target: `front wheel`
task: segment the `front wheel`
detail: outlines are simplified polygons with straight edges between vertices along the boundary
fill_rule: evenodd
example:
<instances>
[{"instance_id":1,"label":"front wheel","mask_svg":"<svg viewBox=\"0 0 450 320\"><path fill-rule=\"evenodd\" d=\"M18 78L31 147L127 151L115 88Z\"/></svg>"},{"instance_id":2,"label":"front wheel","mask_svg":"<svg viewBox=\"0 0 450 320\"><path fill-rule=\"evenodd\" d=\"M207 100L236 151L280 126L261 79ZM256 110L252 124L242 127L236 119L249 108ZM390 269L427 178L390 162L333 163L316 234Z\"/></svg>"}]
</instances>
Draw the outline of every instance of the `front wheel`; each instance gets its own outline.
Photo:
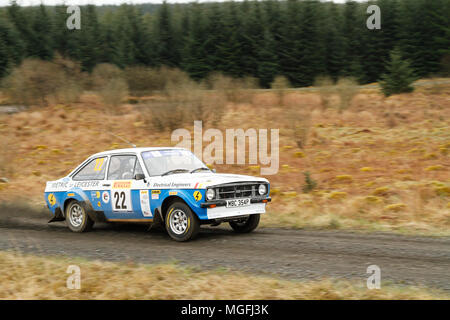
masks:
<instances>
[{"instance_id":1,"label":"front wheel","mask_svg":"<svg viewBox=\"0 0 450 320\"><path fill-rule=\"evenodd\" d=\"M171 238L177 241L187 241L192 239L196 237L199 231L200 227L199 221L197 216L193 213L189 206L182 202L174 202L168 209L165 223L166 229Z\"/></svg>"},{"instance_id":2,"label":"front wheel","mask_svg":"<svg viewBox=\"0 0 450 320\"><path fill-rule=\"evenodd\" d=\"M247 233L251 232L256 229L259 224L260 218L260 214L252 214L246 218L238 221L230 221L229 223L232 228L235 232L242 233Z\"/></svg>"},{"instance_id":3,"label":"front wheel","mask_svg":"<svg viewBox=\"0 0 450 320\"><path fill-rule=\"evenodd\" d=\"M79 201L73 200L68 205L66 209L66 221L68 226L71 231L79 233L88 231L92 229L94 222L88 215L85 208Z\"/></svg>"}]
</instances>

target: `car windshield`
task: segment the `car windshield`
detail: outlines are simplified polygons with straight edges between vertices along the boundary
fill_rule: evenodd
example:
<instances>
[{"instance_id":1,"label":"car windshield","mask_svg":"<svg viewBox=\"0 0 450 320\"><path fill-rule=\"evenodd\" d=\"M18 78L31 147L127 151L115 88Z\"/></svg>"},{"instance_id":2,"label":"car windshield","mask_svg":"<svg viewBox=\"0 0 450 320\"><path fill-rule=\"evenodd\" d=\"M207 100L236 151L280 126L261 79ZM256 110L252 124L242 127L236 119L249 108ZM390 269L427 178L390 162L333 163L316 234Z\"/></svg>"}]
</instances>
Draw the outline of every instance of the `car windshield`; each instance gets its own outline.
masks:
<instances>
[{"instance_id":1,"label":"car windshield","mask_svg":"<svg viewBox=\"0 0 450 320\"><path fill-rule=\"evenodd\" d=\"M187 150L177 149L169 149L167 150L163 150L147 151L142 153L142 157L150 176L157 176L169 173L177 173L190 172L197 169L202 168L208 169L206 165L191 152ZM197 170L198 172L202 170Z\"/></svg>"}]
</instances>

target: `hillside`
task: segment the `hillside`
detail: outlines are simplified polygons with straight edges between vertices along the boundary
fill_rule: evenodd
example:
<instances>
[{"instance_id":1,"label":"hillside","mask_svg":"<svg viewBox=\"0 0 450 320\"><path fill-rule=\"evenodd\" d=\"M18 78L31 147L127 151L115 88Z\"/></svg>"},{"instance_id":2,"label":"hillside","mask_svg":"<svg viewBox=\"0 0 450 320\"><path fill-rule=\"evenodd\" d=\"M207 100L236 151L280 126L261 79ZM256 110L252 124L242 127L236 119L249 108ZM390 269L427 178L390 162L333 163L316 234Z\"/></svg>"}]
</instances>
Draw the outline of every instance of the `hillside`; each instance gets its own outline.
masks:
<instances>
[{"instance_id":1,"label":"hillside","mask_svg":"<svg viewBox=\"0 0 450 320\"><path fill-rule=\"evenodd\" d=\"M265 226L377 230L440 235L450 235L450 164L449 160L450 138L450 84L420 86L414 93L393 96L386 99L374 88L362 88L346 109L339 111L336 107L324 108L321 93L313 90L290 90L285 92L249 90L239 92L239 97L227 100L222 109L223 117L214 125L207 121L203 129L216 128L224 131L229 128L280 129L280 166L278 174L266 177L271 181L273 201L270 205L269 214L262 219ZM25 202L40 206L44 204L43 193L46 181L56 179L68 173L90 154L109 149L128 147L115 134L141 146L171 146L171 129L159 131L155 126L155 104L166 98L156 95L139 99L128 99L134 104L125 104L113 110L104 106L94 93L84 92L79 103L50 105L45 107L33 107L15 114L0 116L1 154L1 177L7 178L8 183L0 183L0 200ZM259 175L260 167L253 165L212 165L220 172ZM178 127L192 130L196 116L195 109L190 109L190 117L183 120ZM306 193L304 172L308 172L316 187Z\"/></svg>"}]
</instances>

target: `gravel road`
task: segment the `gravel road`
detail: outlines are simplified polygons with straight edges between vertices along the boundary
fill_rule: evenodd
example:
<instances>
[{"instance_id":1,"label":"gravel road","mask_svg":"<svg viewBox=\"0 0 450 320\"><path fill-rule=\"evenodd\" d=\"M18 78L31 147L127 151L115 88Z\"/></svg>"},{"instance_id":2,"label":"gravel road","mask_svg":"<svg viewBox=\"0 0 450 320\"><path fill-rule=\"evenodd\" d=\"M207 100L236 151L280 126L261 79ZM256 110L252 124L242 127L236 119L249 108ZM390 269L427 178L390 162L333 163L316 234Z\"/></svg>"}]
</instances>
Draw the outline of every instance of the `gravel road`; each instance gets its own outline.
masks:
<instances>
[{"instance_id":1,"label":"gravel road","mask_svg":"<svg viewBox=\"0 0 450 320\"><path fill-rule=\"evenodd\" d=\"M166 233L160 230L147 230L145 226L131 225L118 229L106 224L97 224L92 232L81 234L71 233L62 222L47 224L46 219L23 211L5 212L5 208L0 208L0 250L14 249L24 252L42 255L60 255L112 261L133 261L143 263L155 263L175 261L183 265L197 266L203 269L223 267L255 274L269 274L291 279L302 279L341 278L365 281L369 275L365 272L370 264L380 266L382 281L400 284L422 285L439 288L450 291L450 238L415 237L376 233L369 234L338 231L293 230L270 228L259 228L254 233L241 235L234 234L226 224L214 228L208 227L203 229L196 240L185 243L178 243L170 239Z\"/></svg>"}]
</instances>

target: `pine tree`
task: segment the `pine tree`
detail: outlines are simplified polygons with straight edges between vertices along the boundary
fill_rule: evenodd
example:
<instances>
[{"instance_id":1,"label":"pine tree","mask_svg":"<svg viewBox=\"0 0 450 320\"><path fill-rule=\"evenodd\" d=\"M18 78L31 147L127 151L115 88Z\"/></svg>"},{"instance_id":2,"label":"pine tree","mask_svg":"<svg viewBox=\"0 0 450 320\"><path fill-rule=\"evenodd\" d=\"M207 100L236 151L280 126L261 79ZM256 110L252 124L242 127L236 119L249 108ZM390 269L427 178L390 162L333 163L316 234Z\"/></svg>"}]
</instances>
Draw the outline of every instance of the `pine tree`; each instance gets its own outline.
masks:
<instances>
[{"instance_id":1,"label":"pine tree","mask_svg":"<svg viewBox=\"0 0 450 320\"><path fill-rule=\"evenodd\" d=\"M219 66L219 70L221 70L225 73L233 77L243 77L242 62L243 50L242 27L238 11L238 4L234 2L225 2L223 7L224 21L224 29L223 31L225 35L223 42L218 45L218 52L222 57L222 65Z\"/></svg>"},{"instance_id":2,"label":"pine tree","mask_svg":"<svg viewBox=\"0 0 450 320\"><path fill-rule=\"evenodd\" d=\"M441 73L446 76L450 76L450 19L449 21L450 13L450 2L447 1L440 11L433 14L435 18L433 23L439 31L435 34L433 39L436 45L437 52L440 56L439 59L441 66Z\"/></svg>"},{"instance_id":3,"label":"pine tree","mask_svg":"<svg viewBox=\"0 0 450 320\"><path fill-rule=\"evenodd\" d=\"M11 67L20 63L23 58L25 54L25 48L23 43L17 31L8 21L4 15L0 11L0 74L0 78L8 73Z\"/></svg>"},{"instance_id":4,"label":"pine tree","mask_svg":"<svg viewBox=\"0 0 450 320\"><path fill-rule=\"evenodd\" d=\"M100 18L100 25L101 49L99 53L99 63L115 63L116 59L116 38L117 40L115 29L116 29L115 24L115 19L114 15L112 11L108 11Z\"/></svg>"},{"instance_id":5,"label":"pine tree","mask_svg":"<svg viewBox=\"0 0 450 320\"><path fill-rule=\"evenodd\" d=\"M190 31L183 52L182 66L193 79L200 79L206 76L210 71L207 61L207 57L205 53L206 35L207 33L205 29L205 22L201 13L201 8L198 3L193 4L192 22L189 27Z\"/></svg>"},{"instance_id":6,"label":"pine tree","mask_svg":"<svg viewBox=\"0 0 450 320\"><path fill-rule=\"evenodd\" d=\"M113 27L107 31L107 36L112 38L111 52L112 54L112 62L121 68L122 68L136 64L136 46L133 40L133 31L132 26L129 20L129 11L131 8L129 5L123 4L119 8L112 16Z\"/></svg>"},{"instance_id":7,"label":"pine tree","mask_svg":"<svg viewBox=\"0 0 450 320\"><path fill-rule=\"evenodd\" d=\"M100 61L100 26L98 20L95 6L89 5L82 8L81 17L82 15L82 25L81 30L74 30L74 35L76 36L78 44L76 59L81 62L84 70L91 71Z\"/></svg>"},{"instance_id":8,"label":"pine tree","mask_svg":"<svg viewBox=\"0 0 450 320\"><path fill-rule=\"evenodd\" d=\"M0 78L6 75L10 65L10 61L9 59L6 45L1 35L0 36Z\"/></svg>"},{"instance_id":9,"label":"pine tree","mask_svg":"<svg viewBox=\"0 0 450 320\"><path fill-rule=\"evenodd\" d=\"M301 26L300 24L301 20L301 14L299 0L288 0L286 6L282 12L283 18L285 21L285 27L281 30L279 45L278 43L279 57L279 61L281 74L287 77L290 83L294 86L300 86L304 84L300 78L302 68L304 51Z\"/></svg>"},{"instance_id":10,"label":"pine tree","mask_svg":"<svg viewBox=\"0 0 450 320\"><path fill-rule=\"evenodd\" d=\"M225 23L224 18L223 7L218 3L212 3L207 15L206 28L208 31L207 37L205 41L204 48L206 56L205 57L206 61L205 62L208 66L209 70L219 72L221 71L224 72L226 67L225 56L223 53L224 48L223 45L226 41L228 35L225 32Z\"/></svg>"},{"instance_id":11,"label":"pine tree","mask_svg":"<svg viewBox=\"0 0 450 320\"><path fill-rule=\"evenodd\" d=\"M382 81L379 83L385 96L389 96L393 94L412 92L414 89L412 84L416 79L413 71L410 67L410 63L402 58L400 50L397 48L391 52L390 57L390 61L387 65L386 70L387 71L382 77Z\"/></svg>"},{"instance_id":12,"label":"pine tree","mask_svg":"<svg viewBox=\"0 0 450 320\"><path fill-rule=\"evenodd\" d=\"M343 69L343 76L353 77L363 82L365 77L363 66L361 65L362 47L361 41L363 28L365 28L364 33L367 29L364 20L366 16L364 12L355 1L349 1L344 4L344 13L343 34L345 38L344 44L345 46L345 60L346 62Z\"/></svg>"},{"instance_id":13,"label":"pine tree","mask_svg":"<svg viewBox=\"0 0 450 320\"><path fill-rule=\"evenodd\" d=\"M158 61L160 65L175 66L179 65L179 58L174 39L175 39L173 31L172 24L170 8L166 1L164 1L161 6L158 13L157 43L158 53Z\"/></svg>"},{"instance_id":14,"label":"pine tree","mask_svg":"<svg viewBox=\"0 0 450 320\"><path fill-rule=\"evenodd\" d=\"M277 50L281 41L282 30L286 23L283 19L285 18L280 5L280 1L274 0L267 0L263 2L264 8L264 16L263 25L268 29L274 40L274 45L273 50L275 54L279 57Z\"/></svg>"},{"instance_id":15,"label":"pine tree","mask_svg":"<svg viewBox=\"0 0 450 320\"><path fill-rule=\"evenodd\" d=\"M10 6L7 7L8 16L9 20L13 24L24 44L25 56L33 56L35 52L35 48L36 44L35 37L32 27L30 23L31 20L27 13L17 4L16 0L13 0Z\"/></svg>"},{"instance_id":16,"label":"pine tree","mask_svg":"<svg viewBox=\"0 0 450 320\"><path fill-rule=\"evenodd\" d=\"M434 75L439 71L441 54L440 51L442 48L440 43L436 40L436 36L442 35L442 30L436 20L436 16L443 17L446 19L447 27L449 22L450 16L443 14L446 5L448 7L448 0L435 0L431 1L422 1L422 13L423 27L420 33L422 42L419 47L423 65L422 75Z\"/></svg>"},{"instance_id":17,"label":"pine tree","mask_svg":"<svg viewBox=\"0 0 450 320\"><path fill-rule=\"evenodd\" d=\"M301 2L302 8L301 17L299 23L301 27L301 33L300 33L302 52L302 60L299 66L299 73L297 77L298 81L301 86L311 86L317 76L326 72L326 63L324 58L325 54L325 48L324 41L325 35L319 24L323 19L319 9L320 2L314 0L309 0Z\"/></svg>"},{"instance_id":18,"label":"pine tree","mask_svg":"<svg viewBox=\"0 0 450 320\"><path fill-rule=\"evenodd\" d=\"M48 13L46 8L42 3L34 12L33 18L32 27L34 35L32 38L32 42L31 55L44 60L51 60L53 57L52 25L52 21L51 17Z\"/></svg>"},{"instance_id":19,"label":"pine tree","mask_svg":"<svg viewBox=\"0 0 450 320\"><path fill-rule=\"evenodd\" d=\"M274 78L279 72L279 66L277 60L277 56L274 51L275 46L274 43L275 41L269 30L264 30L264 37L262 42L262 46L258 52L258 64L256 77L260 79L260 85L265 88L269 88Z\"/></svg>"},{"instance_id":20,"label":"pine tree","mask_svg":"<svg viewBox=\"0 0 450 320\"><path fill-rule=\"evenodd\" d=\"M128 23L130 27L131 32L130 37L133 42L135 50L134 59L134 64L140 64L144 65L148 63L149 57L149 49L148 45L147 36L143 29L143 21L142 16L138 10L138 9L133 6L128 6L127 15L128 19Z\"/></svg>"},{"instance_id":21,"label":"pine tree","mask_svg":"<svg viewBox=\"0 0 450 320\"><path fill-rule=\"evenodd\" d=\"M335 82L341 76L343 67L345 64L344 39L342 29L342 15L336 3L329 3L329 9L327 13L327 19L325 19L325 50L324 54L326 70L324 73L330 76Z\"/></svg>"},{"instance_id":22,"label":"pine tree","mask_svg":"<svg viewBox=\"0 0 450 320\"><path fill-rule=\"evenodd\" d=\"M258 53L263 45L264 30L262 22L262 14L259 2L250 2L246 0L241 4L241 12L240 19L242 22L242 31L240 39L241 43L241 50L242 54L241 59L241 64L242 72L244 75L256 77L259 63L258 58Z\"/></svg>"}]
</instances>

